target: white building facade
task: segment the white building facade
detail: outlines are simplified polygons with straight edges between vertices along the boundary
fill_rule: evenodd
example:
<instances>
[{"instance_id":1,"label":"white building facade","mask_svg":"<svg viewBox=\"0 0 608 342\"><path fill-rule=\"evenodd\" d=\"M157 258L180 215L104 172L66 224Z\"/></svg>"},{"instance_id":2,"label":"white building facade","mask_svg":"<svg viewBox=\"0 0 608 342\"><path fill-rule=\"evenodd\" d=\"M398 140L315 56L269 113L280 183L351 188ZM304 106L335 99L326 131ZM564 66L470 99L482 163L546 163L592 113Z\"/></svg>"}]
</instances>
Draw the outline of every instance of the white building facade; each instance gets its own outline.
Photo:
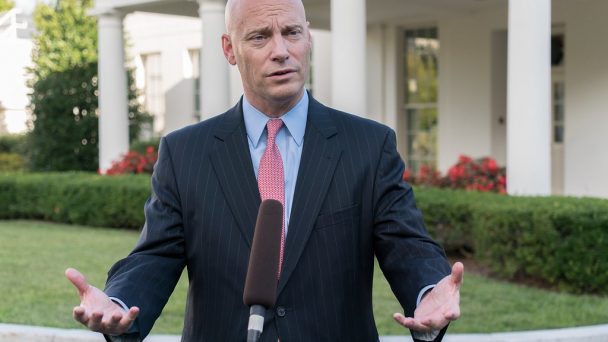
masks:
<instances>
[{"instance_id":1,"label":"white building facade","mask_svg":"<svg viewBox=\"0 0 608 342\"><path fill-rule=\"evenodd\" d=\"M608 197L608 154L603 151L608 145L608 110L604 103L608 93L608 24L601 15L608 12L608 2L603 0L483 0L303 0L314 32L311 85L315 97L328 105L382 122L396 130L400 154L412 168L428 162L445 172L462 153L474 157L491 156L508 169L508 193L528 195L559 194L581 196ZM219 37L224 30L223 14L224 2L220 0L98 0L92 13L100 18L100 128L106 120L109 134L100 136L100 168L104 169L128 148L127 128L120 116L126 116L126 94L116 92L125 81L112 75L124 69L125 47L120 39L126 29L129 40L127 54L140 69L139 83L144 92L147 108L157 116L155 130L161 134L222 112L237 101L242 92L237 69L228 66L222 54ZM104 86L114 95L104 102Z\"/></svg>"},{"instance_id":2,"label":"white building facade","mask_svg":"<svg viewBox=\"0 0 608 342\"><path fill-rule=\"evenodd\" d=\"M28 95L30 91L27 85L27 68L32 66L31 54L33 46L32 37L33 31L30 17L21 14L20 9L13 9L6 12L0 13L0 133L22 133L26 131L26 123L29 116L27 108L29 101Z\"/></svg>"}]
</instances>

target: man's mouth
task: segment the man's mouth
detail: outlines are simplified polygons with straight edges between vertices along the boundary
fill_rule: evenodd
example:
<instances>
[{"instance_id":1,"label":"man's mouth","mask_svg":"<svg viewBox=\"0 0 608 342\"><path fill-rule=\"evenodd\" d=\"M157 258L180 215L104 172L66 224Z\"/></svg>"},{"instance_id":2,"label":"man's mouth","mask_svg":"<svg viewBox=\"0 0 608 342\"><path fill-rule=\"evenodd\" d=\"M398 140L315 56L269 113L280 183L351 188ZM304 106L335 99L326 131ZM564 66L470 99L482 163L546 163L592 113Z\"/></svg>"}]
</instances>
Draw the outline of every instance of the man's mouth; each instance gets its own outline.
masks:
<instances>
[{"instance_id":1,"label":"man's mouth","mask_svg":"<svg viewBox=\"0 0 608 342\"><path fill-rule=\"evenodd\" d=\"M296 71L295 69L283 69L276 71L270 74L269 73L269 77L278 76L280 76L292 73Z\"/></svg>"}]
</instances>

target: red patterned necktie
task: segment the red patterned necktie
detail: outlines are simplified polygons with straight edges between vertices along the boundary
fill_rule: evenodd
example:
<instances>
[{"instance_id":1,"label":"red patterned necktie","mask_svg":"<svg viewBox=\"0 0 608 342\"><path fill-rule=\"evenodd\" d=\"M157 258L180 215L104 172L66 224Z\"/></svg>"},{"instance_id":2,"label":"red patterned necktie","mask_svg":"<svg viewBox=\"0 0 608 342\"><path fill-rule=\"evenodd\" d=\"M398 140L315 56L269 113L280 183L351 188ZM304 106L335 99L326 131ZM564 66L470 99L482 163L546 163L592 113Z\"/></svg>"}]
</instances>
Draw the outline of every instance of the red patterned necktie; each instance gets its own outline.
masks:
<instances>
[{"instance_id":1,"label":"red patterned necktie","mask_svg":"<svg viewBox=\"0 0 608 342\"><path fill-rule=\"evenodd\" d=\"M278 201L285 207L285 198L284 177L283 164L278 147L275 142L275 138L283 124L282 119L270 119L267 123L267 145L260 161L258 173L258 185L262 201L268 199L273 199ZM277 278L278 279L280 275L283 260L285 236L285 210L284 208L283 213L280 256Z\"/></svg>"}]
</instances>

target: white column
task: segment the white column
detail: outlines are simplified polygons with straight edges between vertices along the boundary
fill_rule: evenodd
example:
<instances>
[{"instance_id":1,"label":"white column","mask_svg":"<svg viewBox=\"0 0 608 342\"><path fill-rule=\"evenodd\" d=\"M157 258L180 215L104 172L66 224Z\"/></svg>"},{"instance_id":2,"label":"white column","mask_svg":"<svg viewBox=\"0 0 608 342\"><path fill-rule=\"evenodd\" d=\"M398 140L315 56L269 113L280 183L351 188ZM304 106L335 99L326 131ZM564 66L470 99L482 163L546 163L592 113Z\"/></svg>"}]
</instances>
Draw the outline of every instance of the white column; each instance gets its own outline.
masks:
<instances>
[{"instance_id":1,"label":"white column","mask_svg":"<svg viewBox=\"0 0 608 342\"><path fill-rule=\"evenodd\" d=\"M127 74L124 64L124 55L122 15L113 11L106 11L98 14L98 82L99 96L98 100L99 112L99 168L102 173L110 167L111 163L127 152L129 147L128 105Z\"/></svg>"},{"instance_id":2,"label":"white column","mask_svg":"<svg viewBox=\"0 0 608 342\"><path fill-rule=\"evenodd\" d=\"M332 106L341 110L364 116L366 115L366 40L367 36L366 27L366 0L331 0L331 25L332 47Z\"/></svg>"},{"instance_id":3,"label":"white column","mask_svg":"<svg viewBox=\"0 0 608 342\"><path fill-rule=\"evenodd\" d=\"M230 82L229 65L224 56L221 44L221 37L225 30L224 9L225 11L225 1L221 0L199 0L199 14L202 21L203 29L203 38L201 54L200 98L201 120L203 120L226 111L231 105L230 98Z\"/></svg>"},{"instance_id":4,"label":"white column","mask_svg":"<svg viewBox=\"0 0 608 342\"><path fill-rule=\"evenodd\" d=\"M507 189L509 194L520 195L549 195L551 191L551 150L550 59L551 0L509 0L508 36L507 137Z\"/></svg>"}]
</instances>

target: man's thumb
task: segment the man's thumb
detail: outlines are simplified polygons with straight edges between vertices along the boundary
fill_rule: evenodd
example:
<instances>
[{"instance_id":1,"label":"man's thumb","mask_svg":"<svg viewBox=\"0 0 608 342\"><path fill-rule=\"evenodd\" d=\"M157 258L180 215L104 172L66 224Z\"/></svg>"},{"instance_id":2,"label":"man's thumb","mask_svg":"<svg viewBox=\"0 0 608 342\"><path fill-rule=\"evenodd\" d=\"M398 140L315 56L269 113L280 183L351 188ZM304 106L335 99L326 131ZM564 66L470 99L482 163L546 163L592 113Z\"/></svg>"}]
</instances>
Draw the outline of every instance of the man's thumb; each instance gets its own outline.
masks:
<instances>
[{"instance_id":1,"label":"man's thumb","mask_svg":"<svg viewBox=\"0 0 608 342\"><path fill-rule=\"evenodd\" d=\"M66 269L65 274L69 281L76 287L78 291L81 296L88 290L89 286L84 275L80 273L80 272L73 268L70 268Z\"/></svg>"}]
</instances>

